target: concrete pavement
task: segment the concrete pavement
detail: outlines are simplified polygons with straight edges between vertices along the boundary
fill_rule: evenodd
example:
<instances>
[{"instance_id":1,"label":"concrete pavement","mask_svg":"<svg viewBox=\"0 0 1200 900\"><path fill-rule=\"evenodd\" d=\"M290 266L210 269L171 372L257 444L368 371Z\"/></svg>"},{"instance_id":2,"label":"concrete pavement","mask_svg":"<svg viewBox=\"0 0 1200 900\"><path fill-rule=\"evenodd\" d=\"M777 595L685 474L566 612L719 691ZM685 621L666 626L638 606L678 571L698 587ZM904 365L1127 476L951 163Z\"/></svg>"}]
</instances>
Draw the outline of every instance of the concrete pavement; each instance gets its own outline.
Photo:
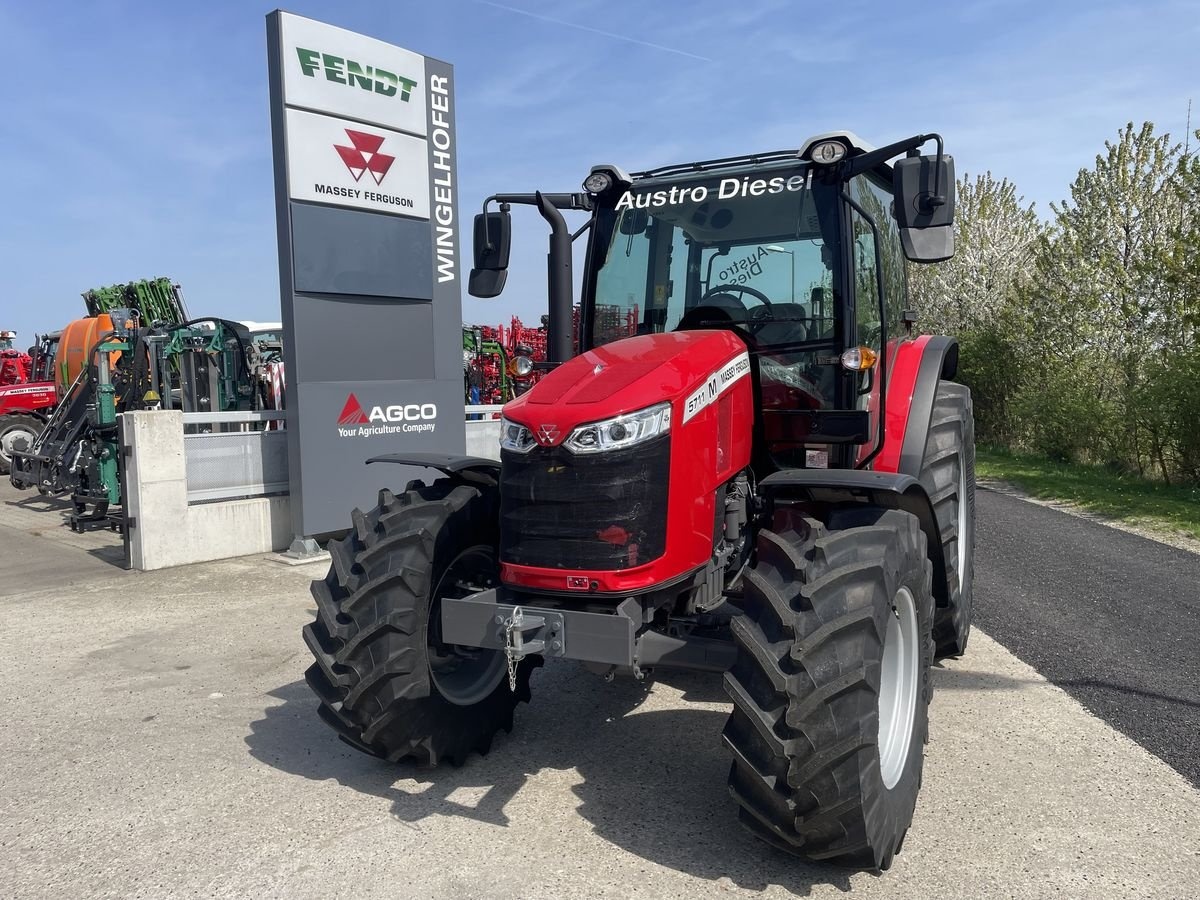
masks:
<instances>
[{"instance_id":1,"label":"concrete pavement","mask_svg":"<svg viewBox=\"0 0 1200 900\"><path fill-rule=\"evenodd\" d=\"M892 870L881 876L808 866L759 844L740 830L724 785L728 759L719 737L728 709L716 679L678 675L648 686L603 682L571 665L548 666L534 676L534 703L518 712L515 732L460 769L428 771L383 765L343 746L318 719L301 675L309 660L298 631L312 613L306 583L320 567L290 568L251 558L145 574L120 572L107 564L52 539L23 543L21 553L43 556L30 583L0 598L0 671L7 698L0 744L0 894L17 897L249 896L254 897L835 897L850 891L865 897L1185 897L1200 891L1200 791L980 632L973 636L969 656L937 671L924 785L914 826ZM994 574L985 560L979 575L984 586ZM983 590L980 605L999 602Z\"/></svg>"}]
</instances>

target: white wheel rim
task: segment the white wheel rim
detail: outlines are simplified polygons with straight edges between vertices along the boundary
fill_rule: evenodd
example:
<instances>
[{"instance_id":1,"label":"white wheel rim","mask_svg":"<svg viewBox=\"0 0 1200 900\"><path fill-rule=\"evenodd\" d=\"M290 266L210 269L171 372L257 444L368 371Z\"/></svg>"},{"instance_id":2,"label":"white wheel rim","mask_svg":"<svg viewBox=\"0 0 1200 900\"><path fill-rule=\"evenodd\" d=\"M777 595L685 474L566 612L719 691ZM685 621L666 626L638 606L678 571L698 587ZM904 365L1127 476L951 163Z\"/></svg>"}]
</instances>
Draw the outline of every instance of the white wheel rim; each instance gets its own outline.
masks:
<instances>
[{"instance_id":1,"label":"white wheel rim","mask_svg":"<svg viewBox=\"0 0 1200 900\"><path fill-rule=\"evenodd\" d=\"M889 616L883 650L878 718L879 724L878 744L882 779L885 787L890 790L899 782L907 761L914 728L918 691L919 647L917 620L914 598L908 588L900 588L893 601L894 613Z\"/></svg>"},{"instance_id":2,"label":"white wheel rim","mask_svg":"<svg viewBox=\"0 0 1200 900\"><path fill-rule=\"evenodd\" d=\"M960 457L960 466L958 496L957 549L957 577L959 591L963 590L968 547L968 530L969 511L967 499L967 488L965 464L965 459Z\"/></svg>"},{"instance_id":3,"label":"white wheel rim","mask_svg":"<svg viewBox=\"0 0 1200 900\"><path fill-rule=\"evenodd\" d=\"M11 460L13 451L19 449L28 450L36 439L36 434L22 426L16 426L0 435L0 454L6 460Z\"/></svg>"}]
</instances>

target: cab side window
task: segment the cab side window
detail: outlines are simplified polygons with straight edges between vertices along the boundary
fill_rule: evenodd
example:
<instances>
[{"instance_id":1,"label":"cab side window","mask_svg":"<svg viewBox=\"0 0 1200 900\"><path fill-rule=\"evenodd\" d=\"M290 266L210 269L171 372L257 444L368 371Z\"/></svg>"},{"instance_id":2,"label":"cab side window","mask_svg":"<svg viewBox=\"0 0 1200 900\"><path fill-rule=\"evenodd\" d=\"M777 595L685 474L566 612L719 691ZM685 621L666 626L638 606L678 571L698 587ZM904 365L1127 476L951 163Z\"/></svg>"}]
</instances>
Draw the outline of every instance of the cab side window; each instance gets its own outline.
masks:
<instances>
[{"instance_id":1,"label":"cab side window","mask_svg":"<svg viewBox=\"0 0 1200 900\"><path fill-rule=\"evenodd\" d=\"M893 213L893 198L891 188L867 173L851 179L848 192L860 206L872 216L879 231L885 306L885 318L888 338L893 339L904 333L901 315L907 304L907 286L905 262L900 242L898 225ZM858 222L854 232L858 235ZM870 230L864 221L863 226Z\"/></svg>"}]
</instances>

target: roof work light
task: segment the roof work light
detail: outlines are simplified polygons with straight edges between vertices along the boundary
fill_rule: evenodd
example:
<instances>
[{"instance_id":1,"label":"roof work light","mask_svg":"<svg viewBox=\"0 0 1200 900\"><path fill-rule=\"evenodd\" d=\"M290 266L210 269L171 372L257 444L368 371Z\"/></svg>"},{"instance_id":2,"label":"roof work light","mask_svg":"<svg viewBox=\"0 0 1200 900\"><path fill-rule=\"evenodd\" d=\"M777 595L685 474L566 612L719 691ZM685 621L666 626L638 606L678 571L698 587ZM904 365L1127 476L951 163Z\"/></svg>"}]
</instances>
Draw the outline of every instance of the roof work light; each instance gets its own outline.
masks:
<instances>
[{"instance_id":1,"label":"roof work light","mask_svg":"<svg viewBox=\"0 0 1200 900\"><path fill-rule=\"evenodd\" d=\"M815 144L811 150L811 158L814 163L825 165L837 163L846 156L847 148L843 142L836 140L826 140Z\"/></svg>"}]
</instances>

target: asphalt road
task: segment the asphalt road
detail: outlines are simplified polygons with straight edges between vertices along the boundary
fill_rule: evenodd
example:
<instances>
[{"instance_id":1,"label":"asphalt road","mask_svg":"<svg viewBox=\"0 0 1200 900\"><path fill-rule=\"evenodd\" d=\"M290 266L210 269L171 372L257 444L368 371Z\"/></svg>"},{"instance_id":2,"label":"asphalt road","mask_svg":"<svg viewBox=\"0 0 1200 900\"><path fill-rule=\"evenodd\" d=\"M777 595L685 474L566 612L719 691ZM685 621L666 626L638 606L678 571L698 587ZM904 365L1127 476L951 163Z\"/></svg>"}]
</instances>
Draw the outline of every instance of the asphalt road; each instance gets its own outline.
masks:
<instances>
[{"instance_id":1,"label":"asphalt road","mask_svg":"<svg viewBox=\"0 0 1200 900\"><path fill-rule=\"evenodd\" d=\"M1171 765L1195 786L1200 788L1200 555L996 492L979 491L977 517L976 624L988 634L1095 714Z\"/></svg>"}]
</instances>

